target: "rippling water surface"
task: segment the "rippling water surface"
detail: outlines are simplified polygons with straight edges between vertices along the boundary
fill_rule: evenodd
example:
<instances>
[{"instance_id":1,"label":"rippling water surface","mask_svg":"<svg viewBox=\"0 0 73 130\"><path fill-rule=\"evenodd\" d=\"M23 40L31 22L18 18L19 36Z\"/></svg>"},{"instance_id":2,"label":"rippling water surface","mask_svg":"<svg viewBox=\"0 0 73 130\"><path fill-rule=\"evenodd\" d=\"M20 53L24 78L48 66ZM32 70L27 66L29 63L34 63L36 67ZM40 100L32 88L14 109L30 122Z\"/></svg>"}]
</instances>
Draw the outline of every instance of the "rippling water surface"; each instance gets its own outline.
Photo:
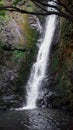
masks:
<instances>
[{"instance_id":1,"label":"rippling water surface","mask_svg":"<svg viewBox=\"0 0 73 130\"><path fill-rule=\"evenodd\" d=\"M41 109L28 110L20 111L11 111L0 114L0 130L73 130L73 117L69 115L69 113L56 110L52 110L43 108Z\"/></svg>"}]
</instances>

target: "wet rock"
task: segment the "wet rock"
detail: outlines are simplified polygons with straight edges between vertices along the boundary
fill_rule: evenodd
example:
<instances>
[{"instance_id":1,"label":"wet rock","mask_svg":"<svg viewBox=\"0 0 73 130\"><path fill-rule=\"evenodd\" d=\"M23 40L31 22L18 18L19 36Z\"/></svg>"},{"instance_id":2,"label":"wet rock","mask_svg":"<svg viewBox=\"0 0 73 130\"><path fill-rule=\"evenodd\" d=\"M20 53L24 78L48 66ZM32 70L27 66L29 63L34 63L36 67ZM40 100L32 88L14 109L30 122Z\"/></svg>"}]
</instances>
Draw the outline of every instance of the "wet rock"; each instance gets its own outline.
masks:
<instances>
[{"instance_id":1,"label":"wet rock","mask_svg":"<svg viewBox=\"0 0 73 130\"><path fill-rule=\"evenodd\" d=\"M73 68L71 68L69 74L70 72L69 77L70 81L73 85Z\"/></svg>"},{"instance_id":2,"label":"wet rock","mask_svg":"<svg viewBox=\"0 0 73 130\"><path fill-rule=\"evenodd\" d=\"M30 68L32 64L31 62L33 62L33 57L35 52L34 51L36 47L37 36L39 29L40 31L37 18L34 18L34 24L27 21L29 20L26 20L30 18L26 17L28 18L26 18L22 15L18 13L10 13L10 12L6 14L8 19L6 22L6 20L1 22L0 35L0 110L4 110L9 109L14 107L15 108L22 106L22 103L25 102L26 88L24 87L25 85L29 74ZM28 48L25 50L29 50L29 54L27 51L20 51L24 48ZM31 20L33 20L33 17L32 16L28 16L31 17L32 17ZM36 35L36 40L32 37L35 37ZM16 48L19 49L21 49L20 50L16 50ZM30 37L28 36L29 34L30 36ZM12 50L13 49L15 50Z\"/></svg>"},{"instance_id":3,"label":"wet rock","mask_svg":"<svg viewBox=\"0 0 73 130\"><path fill-rule=\"evenodd\" d=\"M39 94L37 101L37 106L40 107L46 107L50 108L52 103L51 100L53 98L56 96L56 93L46 89L42 90Z\"/></svg>"},{"instance_id":4,"label":"wet rock","mask_svg":"<svg viewBox=\"0 0 73 130\"><path fill-rule=\"evenodd\" d=\"M60 44L56 44L56 46L52 46L52 49L50 59L51 59L50 62L50 75L52 75L52 79L49 85L50 87L54 89L58 96L54 97L53 99L53 96L50 100L53 108L63 109L66 110L70 111L71 109L73 112L73 69L72 65L73 67L73 61L72 63L73 59L72 53L73 51L72 46L73 42L73 38L71 38L72 33L73 35L73 29L72 31L73 26L69 21L63 20L60 27L61 27L61 34L60 38L61 37L58 43ZM54 43L52 44L54 45ZM55 40L54 41L55 43Z\"/></svg>"},{"instance_id":5,"label":"wet rock","mask_svg":"<svg viewBox=\"0 0 73 130\"><path fill-rule=\"evenodd\" d=\"M40 24L38 17L34 16L29 15L31 16L27 19L29 19L29 23L32 28L35 29L36 28L38 32L40 32L41 34L42 30L42 26Z\"/></svg>"},{"instance_id":6,"label":"wet rock","mask_svg":"<svg viewBox=\"0 0 73 130\"><path fill-rule=\"evenodd\" d=\"M16 48L15 47L20 45L22 42L24 45L25 41L25 38L21 28L15 20L16 19L9 18L10 20L1 24L2 28L2 29L0 37L0 46L4 47L2 48L0 48L0 110L4 110L8 109L12 107L16 107L21 105L19 104L21 104L23 99L22 99L20 94L17 91L17 87L16 82L19 76L19 72L22 61L24 58L24 54L22 59L22 57L17 57L21 59L18 59L18 60L16 64L15 56L17 56L18 52L14 57L14 52L10 51L5 51L5 48L7 48L11 49L12 47ZM23 87L20 88L23 89Z\"/></svg>"},{"instance_id":7,"label":"wet rock","mask_svg":"<svg viewBox=\"0 0 73 130\"><path fill-rule=\"evenodd\" d=\"M5 42L3 43L11 44L13 46L17 44L18 46L19 41L23 41L24 43L25 40L23 34L21 33L21 29L20 28L14 19L13 19L9 22L8 27L5 27L5 33L3 30L3 33L0 37L0 41Z\"/></svg>"},{"instance_id":8,"label":"wet rock","mask_svg":"<svg viewBox=\"0 0 73 130\"><path fill-rule=\"evenodd\" d=\"M61 34L60 29L60 20L58 16L57 18L56 24L55 35L53 39L52 44L54 46L55 46L59 43L60 37L60 32Z\"/></svg>"}]
</instances>

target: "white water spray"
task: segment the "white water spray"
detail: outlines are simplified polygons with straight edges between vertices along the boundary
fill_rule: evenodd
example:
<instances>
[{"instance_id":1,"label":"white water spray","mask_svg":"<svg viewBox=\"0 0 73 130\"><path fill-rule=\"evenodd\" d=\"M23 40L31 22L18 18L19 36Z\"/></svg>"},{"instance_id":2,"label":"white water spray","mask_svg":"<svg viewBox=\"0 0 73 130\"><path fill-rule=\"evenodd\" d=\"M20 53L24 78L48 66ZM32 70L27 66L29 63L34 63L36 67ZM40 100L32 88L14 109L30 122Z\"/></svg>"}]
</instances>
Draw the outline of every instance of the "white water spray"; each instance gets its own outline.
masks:
<instances>
[{"instance_id":1,"label":"white water spray","mask_svg":"<svg viewBox=\"0 0 73 130\"><path fill-rule=\"evenodd\" d=\"M41 45L39 49L36 61L32 67L30 76L28 82L26 86L27 90L27 93L26 104L27 102L26 107L25 105L22 109L21 107L22 111L24 109L33 109L37 107L36 105L37 97L38 99L39 89L41 86L42 81L45 79L47 66L47 62L49 58L51 44L53 39L54 34L56 25L56 17L55 15L51 15L47 17L46 22L45 37L44 35L43 42L42 41Z\"/></svg>"}]
</instances>

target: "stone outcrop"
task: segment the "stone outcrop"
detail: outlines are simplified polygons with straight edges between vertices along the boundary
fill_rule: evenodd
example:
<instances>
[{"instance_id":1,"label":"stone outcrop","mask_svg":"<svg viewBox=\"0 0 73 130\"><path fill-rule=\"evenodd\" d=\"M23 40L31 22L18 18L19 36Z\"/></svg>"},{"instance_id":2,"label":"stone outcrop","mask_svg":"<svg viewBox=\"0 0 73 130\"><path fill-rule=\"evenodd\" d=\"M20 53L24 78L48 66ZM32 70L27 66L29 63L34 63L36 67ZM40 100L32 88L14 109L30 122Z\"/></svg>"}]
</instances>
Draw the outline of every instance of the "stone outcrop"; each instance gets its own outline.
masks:
<instances>
[{"instance_id":1,"label":"stone outcrop","mask_svg":"<svg viewBox=\"0 0 73 130\"><path fill-rule=\"evenodd\" d=\"M0 16L2 20L0 22L0 110L4 110L8 109L12 107L18 107L22 105L23 99L25 102L25 98L26 88L24 88L25 85L28 78L29 72L30 72L30 68L32 64L34 57L35 53L34 53L36 46L36 42L38 38L39 31L38 29L39 27L37 18L32 16L22 15L18 13L12 13L8 12L4 17ZM33 19L35 21L31 24L29 21L29 19ZM23 49L26 51L21 51L19 51ZM7 47L7 51L6 49ZM25 49L26 47L26 50Z\"/></svg>"},{"instance_id":2,"label":"stone outcrop","mask_svg":"<svg viewBox=\"0 0 73 130\"><path fill-rule=\"evenodd\" d=\"M61 24L61 36L59 41L57 45L52 47L51 61L50 65L51 69L51 75L52 79L50 85L50 87L52 87L56 93L56 96L52 96L52 97L48 99L48 103L50 101L52 105L53 108L58 108L72 111L73 109L73 23L72 23L69 21L65 19L62 19Z\"/></svg>"}]
</instances>

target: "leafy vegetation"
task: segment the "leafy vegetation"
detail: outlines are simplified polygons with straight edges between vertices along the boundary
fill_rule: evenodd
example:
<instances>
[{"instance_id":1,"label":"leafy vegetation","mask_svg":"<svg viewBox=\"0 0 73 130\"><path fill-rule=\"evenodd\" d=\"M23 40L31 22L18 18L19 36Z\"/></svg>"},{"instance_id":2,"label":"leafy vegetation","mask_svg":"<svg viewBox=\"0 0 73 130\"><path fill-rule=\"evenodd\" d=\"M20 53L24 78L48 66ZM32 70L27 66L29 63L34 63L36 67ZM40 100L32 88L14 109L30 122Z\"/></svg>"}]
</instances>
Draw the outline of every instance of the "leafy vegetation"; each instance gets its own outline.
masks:
<instances>
[{"instance_id":1,"label":"leafy vegetation","mask_svg":"<svg viewBox=\"0 0 73 130\"><path fill-rule=\"evenodd\" d=\"M13 53L12 59L14 59L12 60L16 62L20 59L21 60L24 58L25 54L25 52L23 52L15 50Z\"/></svg>"}]
</instances>

